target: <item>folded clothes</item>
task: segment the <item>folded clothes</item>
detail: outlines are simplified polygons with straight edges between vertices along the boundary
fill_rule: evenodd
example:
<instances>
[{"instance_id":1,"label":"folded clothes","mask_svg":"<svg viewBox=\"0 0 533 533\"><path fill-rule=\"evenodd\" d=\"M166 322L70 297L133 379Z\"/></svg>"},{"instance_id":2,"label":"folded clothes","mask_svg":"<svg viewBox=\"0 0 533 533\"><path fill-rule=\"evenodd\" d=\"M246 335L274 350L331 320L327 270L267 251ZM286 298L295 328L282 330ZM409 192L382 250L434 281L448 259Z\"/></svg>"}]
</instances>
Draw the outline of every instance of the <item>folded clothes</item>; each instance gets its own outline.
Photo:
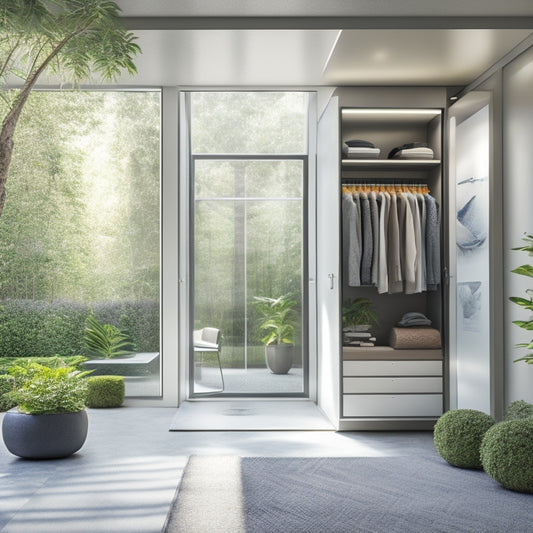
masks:
<instances>
[{"instance_id":1,"label":"folded clothes","mask_svg":"<svg viewBox=\"0 0 533 533\"><path fill-rule=\"evenodd\" d=\"M421 313L417 312L410 312L403 315L402 319L399 321L397 325L402 327L425 326L431 326L431 321L426 316Z\"/></svg>"},{"instance_id":2,"label":"folded clothes","mask_svg":"<svg viewBox=\"0 0 533 533\"><path fill-rule=\"evenodd\" d=\"M390 151L388 155L388 159L433 159L433 150L428 147L426 143L408 143L403 145L396 147Z\"/></svg>"},{"instance_id":3,"label":"folded clothes","mask_svg":"<svg viewBox=\"0 0 533 533\"><path fill-rule=\"evenodd\" d=\"M419 148L415 149L409 149L403 150L399 152L395 155L394 159L433 159L433 153L432 149L428 148Z\"/></svg>"},{"instance_id":4,"label":"folded clothes","mask_svg":"<svg viewBox=\"0 0 533 533\"><path fill-rule=\"evenodd\" d=\"M390 347L397 349L436 349L441 348L441 337L438 329L426 327L399 328L395 327L391 329L389 341Z\"/></svg>"},{"instance_id":5,"label":"folded clothes","mask_svg":"<svg viewBox=\"0 0 533 533\"><path fill-rule=\"evenodd\" d=\"M349 147L359 147L370 148L374 148L375 146L374 144L370 142L365 140L353 139L354 140L349 140L345 141L345 144Z\"/></svg>"},{"instance_id":6,"label":"folded clothes","mask_svg":"<svg viewBox=\"0 0 533 533\"><path fill-rule=\"evenodd\" d=\"M380 148L356 147L350 147L345 144L343 146L343 152L346 157L351 158L358 159L356 158L365 159L377 159L380 154Z\"/></svg>"}]
</instances>

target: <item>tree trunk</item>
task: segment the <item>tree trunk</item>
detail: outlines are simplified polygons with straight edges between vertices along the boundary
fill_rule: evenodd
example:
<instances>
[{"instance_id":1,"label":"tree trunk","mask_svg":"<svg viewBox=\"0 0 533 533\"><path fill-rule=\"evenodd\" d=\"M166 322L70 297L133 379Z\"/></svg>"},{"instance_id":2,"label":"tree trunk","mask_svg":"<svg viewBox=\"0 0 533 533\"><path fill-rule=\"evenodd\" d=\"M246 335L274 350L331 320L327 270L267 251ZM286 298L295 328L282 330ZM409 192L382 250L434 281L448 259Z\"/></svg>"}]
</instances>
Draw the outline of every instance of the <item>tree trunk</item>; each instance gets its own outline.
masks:
<instances>
[{"instance_id":1,"label":"tree trunk","mask_svg":"<svg viewBox=\"0 0 533 533\"><path fill-rule=\"evenodd\" d=\"M18 116L14 116L10 114L3 123L0 135L0 217L1 217L5 203L6 193L6 186L9 168L11 162L13 149L14 145L13 138L18 118Z\"/></svg>"}]
</instances>

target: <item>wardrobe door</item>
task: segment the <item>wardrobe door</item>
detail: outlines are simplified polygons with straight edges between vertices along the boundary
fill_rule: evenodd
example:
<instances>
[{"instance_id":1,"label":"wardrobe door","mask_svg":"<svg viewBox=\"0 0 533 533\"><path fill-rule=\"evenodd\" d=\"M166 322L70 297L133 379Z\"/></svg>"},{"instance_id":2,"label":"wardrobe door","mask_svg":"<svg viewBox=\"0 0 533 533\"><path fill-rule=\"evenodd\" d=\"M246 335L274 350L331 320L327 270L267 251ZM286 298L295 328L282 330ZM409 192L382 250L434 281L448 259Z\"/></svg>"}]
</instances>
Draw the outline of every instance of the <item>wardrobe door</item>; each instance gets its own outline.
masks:
<instances>
[{"instance_id":1,"label":"wardrobe door","mask_svg":"<svg viewBox=\"0 0 533 533\"><path fill-rule=\"evenodd\" d=\"M491 352L494 348L491 344L491 291L490 218L490 116L489 99L487 93L472 93L452 106L450 110L450 241L451 245L450 256L450 383L451 387L450 408L469 408L491 413Z\"/></svg>"},{"instance_id":2,"label":"wardrobe door","mask_svg":"<svg viewBox=\"0 0 533 533\"><path fill-rule=\"evenodd\" d=\"M318 404L336 427L338 423L339 413L340 349L341 330L340 311L340 204L339 200L340 180L339 157L339 118L338 97L333 97L319 120L317 140L317 305L317 350Z\"/></svg>"}]
</instances>

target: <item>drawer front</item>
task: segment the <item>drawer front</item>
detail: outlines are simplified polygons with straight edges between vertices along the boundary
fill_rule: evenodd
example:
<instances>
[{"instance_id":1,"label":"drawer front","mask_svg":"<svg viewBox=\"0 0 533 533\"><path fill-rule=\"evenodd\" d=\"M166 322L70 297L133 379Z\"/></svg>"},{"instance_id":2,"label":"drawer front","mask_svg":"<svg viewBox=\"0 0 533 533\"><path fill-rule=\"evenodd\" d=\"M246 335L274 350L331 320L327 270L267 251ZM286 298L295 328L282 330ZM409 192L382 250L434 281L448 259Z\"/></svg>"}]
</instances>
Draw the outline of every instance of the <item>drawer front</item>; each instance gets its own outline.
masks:
<instances>
[{"instance_id":1,"label":"drawer front","mask_svg":"<svg viewBox=\"0 0 533 533\"><path fill-rule=\"evenodd\" d=\"M432 361L428 360L420 361L343 361L343 376L438 376L442 376L442 361Z\"/></svg>"},{"instance_id":2,"label":"drawer front","mask_svg":"<svg viewBox=\"0 0 533 533\"><path fill-rule=\"evenodd\" d=\"M343 393L443 393L442 377L345 377L343 380Z\"/></svg>"},{"instance_id":3,"label":"drawer front","mask_svg":"<svg viewBox=\"0 0 533 533\"><path fill-rule=\"evenodd\" d=\"M355 395L343 394L343 417L439 417L442 413L442 408L443 398L441 394L419 394L379 395L361 394Z\"/></svg>"}]
</instances>

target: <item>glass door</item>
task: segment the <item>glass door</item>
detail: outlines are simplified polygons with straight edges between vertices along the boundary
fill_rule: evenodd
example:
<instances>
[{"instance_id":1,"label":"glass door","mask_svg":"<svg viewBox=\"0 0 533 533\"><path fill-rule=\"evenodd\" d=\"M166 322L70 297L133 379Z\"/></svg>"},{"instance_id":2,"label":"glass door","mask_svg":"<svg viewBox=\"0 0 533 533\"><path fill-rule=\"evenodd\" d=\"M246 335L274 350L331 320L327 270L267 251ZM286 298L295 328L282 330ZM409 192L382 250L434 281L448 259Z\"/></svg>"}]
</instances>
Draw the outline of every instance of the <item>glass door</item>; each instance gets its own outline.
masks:
<instances>
[{"instance_id":1,"label":"glass door","mask_svg":"<svg viewBox=\"0 0 533 533\"><path fill-rule=\"evenodd\" d=\"M192 337L189 370L191 397L207 394L238 396L307 396L307 297L306 284L307 156L300 147L298 154L287 153L292 126L285 132L279 130L280 120L295 120L304 126L306 96L299 92L287 99L283 93L233 93L190 93L191 117L191 266ZM205 139L205 127L213 131L213 118L208 125L203 120L207 108L218 109L218 128L226 128L228 143L220 142L221 136L213 135L213 143ZM231 123L247 130L248 137L227 129Z\"/></svg>"}]
</instances>

